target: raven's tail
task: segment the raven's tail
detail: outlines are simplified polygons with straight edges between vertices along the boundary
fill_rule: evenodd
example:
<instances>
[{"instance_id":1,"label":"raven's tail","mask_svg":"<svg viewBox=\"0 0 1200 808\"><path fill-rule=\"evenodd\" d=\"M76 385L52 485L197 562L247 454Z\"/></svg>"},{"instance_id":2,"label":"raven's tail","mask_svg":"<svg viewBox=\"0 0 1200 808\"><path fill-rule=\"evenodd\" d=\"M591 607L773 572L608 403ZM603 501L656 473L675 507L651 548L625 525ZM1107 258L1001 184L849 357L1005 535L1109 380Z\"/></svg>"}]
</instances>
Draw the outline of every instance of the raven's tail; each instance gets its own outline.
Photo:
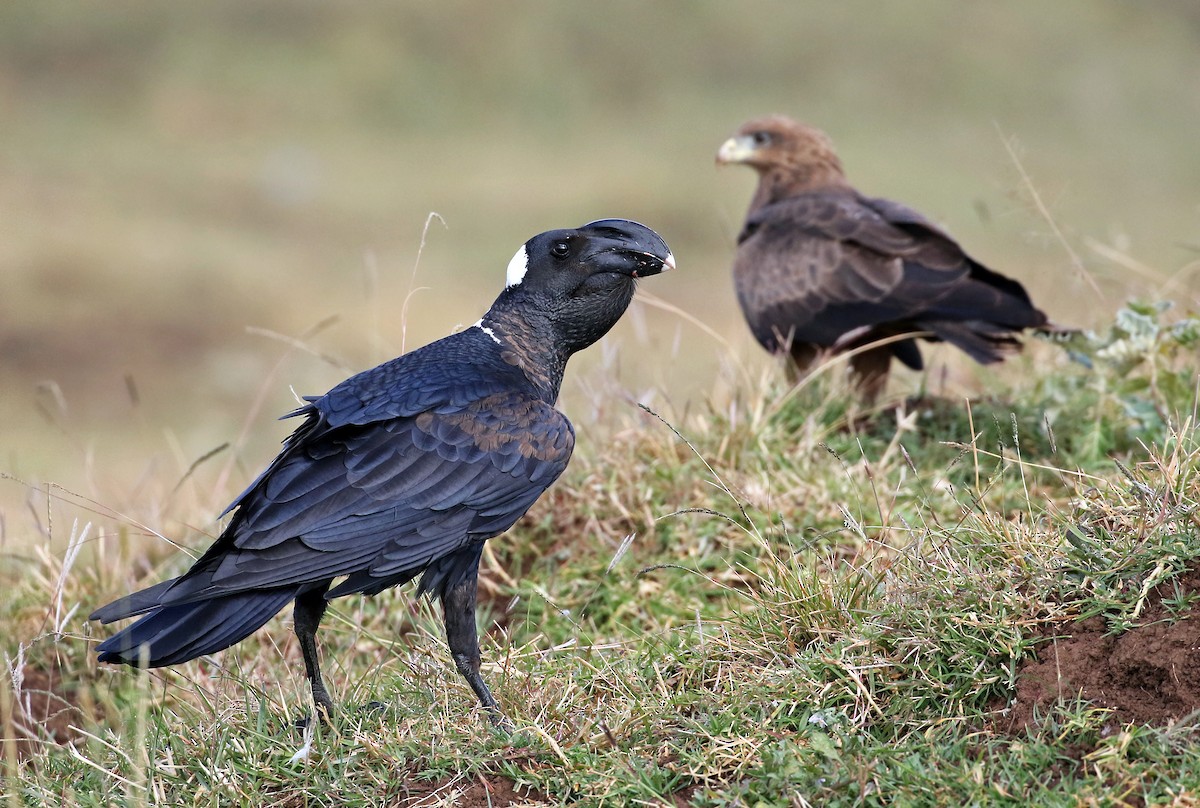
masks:
<instances>
[{"instance_id":1,"label":"raven's tail","mask_svg":"<svg viewBox=\"0 0 1200 808\"><path fill-rule=\"evenodd\" d=\"M221 650L243 639L267 622L298 594L298 587L242 593L189 603L151 606L145 616L97 646L99 661L153 667L172 665ZM98 610L92 617L107 622L132 613L145 612L149 597L162 594L166 587L161 584Z\"/></svg>"},{"instance_id":2,"label":"raven's tail","mask_svg":"<svg viewBox=\"0 0 1200 808\"><path fill-rule=\"evenodd\" d=\"M172 578L114 601L96 610L89 616L88 620L98 620L106 624L125 618L146 613L160 606L164 594L181 579Z\"/></svg>"}]
</instances>

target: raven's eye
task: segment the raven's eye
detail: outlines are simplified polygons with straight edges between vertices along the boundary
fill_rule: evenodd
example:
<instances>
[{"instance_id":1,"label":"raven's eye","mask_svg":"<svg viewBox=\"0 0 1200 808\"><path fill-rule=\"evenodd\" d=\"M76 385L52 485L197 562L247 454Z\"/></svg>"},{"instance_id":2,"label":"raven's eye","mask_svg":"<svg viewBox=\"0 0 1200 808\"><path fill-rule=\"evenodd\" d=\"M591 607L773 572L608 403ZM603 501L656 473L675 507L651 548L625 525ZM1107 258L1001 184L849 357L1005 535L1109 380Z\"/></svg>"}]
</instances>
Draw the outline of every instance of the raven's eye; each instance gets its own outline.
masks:
<instances>
[{"instance_id":1,"label":"raven's eye","mask_svg":"<svg viewBox=\"0 0 1200 808\"><path fill-rule=\"evenodd\" d=\"M550 249L551 254L557 258L561 259L567 257L570 252L570 246L568 242L564 241L560 241L555 243L554 243Z\"/></svg>"},{"instance_id":2,"label":"raven's eye","mask_svg":"<svg viewBox=\"0 0 1200 808\"><path fill-rule=\"evenodd\" d=\"M771 138L770 133L763 131L757 131L752 134L751 138L755 146L763 146L770 142Z\"/></svg>"}]
</instances>

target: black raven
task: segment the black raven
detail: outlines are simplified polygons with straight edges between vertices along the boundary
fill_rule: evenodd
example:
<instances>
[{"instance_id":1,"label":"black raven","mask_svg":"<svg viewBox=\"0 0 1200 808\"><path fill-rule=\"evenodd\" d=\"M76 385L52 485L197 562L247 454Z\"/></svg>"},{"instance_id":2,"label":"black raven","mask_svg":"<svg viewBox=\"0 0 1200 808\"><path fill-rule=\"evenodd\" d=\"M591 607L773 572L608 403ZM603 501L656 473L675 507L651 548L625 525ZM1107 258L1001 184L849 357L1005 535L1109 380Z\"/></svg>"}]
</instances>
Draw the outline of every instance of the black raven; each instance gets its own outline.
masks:
<instances>
[{"instance_id":1,"label":"black raven","mask_svg":"<svg viewBox=\"0 0 1200 808\"><path fill-rule=\"evenodd\" d=\"M275 460L225 511L234 514L217 540L186 573L103 606L89 617L106 623L140 614L140 619L97 646L100 661L155 667L175 664L224 649L248 636L294 599L294 626L318 712L331 717L334 708L320 673L315 634L330 599L354 593L375 594L421 575L418 591L442 600L447 641L456 665L494 722L502 723L501 711L481 676L475 617L478 566L484 542L510 528L565 469L575 444L572 424L554 408L568 357L600 339L620 318L634 295L635 280L675 266L663 239L647 227L627 220L611 219L539 234L523 244L508 266L506 288L476 325L352 377L288 415L305 417Z\"/></svg>"},{"instance_id":2,"label":"black raven","mask_svg":"<svg viewBox=\"0 0 1200 808\"><path fill-rule=\"evenodd\" d=\"M821 352L858 349L885 338L915 335L951 343L982 364L998 361L1005 352L1020 347L1014 333L1027 328L1048 328L1046 316L1034 306L1022 285L974 261L949 235L910 208L885 199L867 198L848 183L828 136L780 115L749 121L719 148L717 162L747 164L759 173L759 183L739 238L733 271L739 303L756 339L771 353L788 351L800 369L810 366ZM883 388L892 356L914 369L922 368L922 357L914 339L900 339L858 352L850 361L863 393L871 399Z\"/></svg>"}]
</instances>

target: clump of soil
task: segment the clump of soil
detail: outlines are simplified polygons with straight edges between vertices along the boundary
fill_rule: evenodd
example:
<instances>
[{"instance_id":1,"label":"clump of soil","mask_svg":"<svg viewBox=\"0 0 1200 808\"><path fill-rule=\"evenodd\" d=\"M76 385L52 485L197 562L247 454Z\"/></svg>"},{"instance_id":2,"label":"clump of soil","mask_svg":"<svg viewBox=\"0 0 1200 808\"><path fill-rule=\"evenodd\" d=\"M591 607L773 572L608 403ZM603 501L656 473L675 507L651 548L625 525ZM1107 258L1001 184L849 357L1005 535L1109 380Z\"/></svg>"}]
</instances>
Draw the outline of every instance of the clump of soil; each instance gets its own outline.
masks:
<instances>
[{"instance_id":1,"label":"clump of soil","mask_svg":"<svg viewBox=\"0 0 1200 808\"><path fill-rule=\"evenodd\" d=\"M464 808L516 808L520 806L545 806L550 804L547 797L533 790L520 791L511 780L501 776L479 776L468 785L452 780L437 782L412 782L407 785L395 804L404 808L420 808L424 806L443 805L445 800L453 796L454 805Z\"/></svg>"},{"instance_id":2,"label":"clump of soil","mask_svg":"<svg viewBox=\"0 0 1200 808\"><path fill-rule=\"evenodd\" d=\"M1200 567L1159 586L1148 595L1146 605L1135 627L1117 636L1107 636L1105 621L1098 616L1064 627L1057 627L1038 648L1036 657L1024 663L1019 673L1016 698L1003 728L1010 732L1020 732L1035 723L1035 711L1044 715L1057 700L1079 698L1113 711L1112 722L1166 726L1200 709L1200 584Z\"/></svg>"},{"instance_id":3,"label":"clump of soil","mask_svg":"<svg viewBox=\"0 0 1200 808\"><path fill-rule=\"evenodd\" d=\"M78 738L78 728L84 717L75 698L74 688L64 684L58 668L46 669L27 664L22 670L20 690L15 693L16 697L9 706L11 710L11 726L2 728L11 733L16 740L16 750L19 761L32 757L46 742L65 744ZM6 682L1 685L11 687L11 683Z\"/></svg>"}]
</instances>

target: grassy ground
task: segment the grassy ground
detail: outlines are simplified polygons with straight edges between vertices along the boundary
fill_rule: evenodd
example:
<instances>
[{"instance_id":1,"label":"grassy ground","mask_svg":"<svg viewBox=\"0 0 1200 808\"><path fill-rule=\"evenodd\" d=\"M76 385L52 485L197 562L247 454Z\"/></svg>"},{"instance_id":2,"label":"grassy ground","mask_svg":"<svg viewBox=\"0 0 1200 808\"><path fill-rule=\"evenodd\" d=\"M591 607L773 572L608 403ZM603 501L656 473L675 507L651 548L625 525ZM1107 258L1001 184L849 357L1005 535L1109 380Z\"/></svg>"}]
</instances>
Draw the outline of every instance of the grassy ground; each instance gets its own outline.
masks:
<instances>
[{"instance_id":1,"label":"grassy ground","mask_svg":"<svg viewBox=\"0 0 1200 808\"><path fill-rule=\"evenodd\" d=\"M16 804L548 804L1198 804L1200 783L1193 715L1146 722L1056 668L1074 617L1099 617L1105 630L1196 626L1190 570L1199 552L1194 328L1174 325L1196 310L1200 100L1193 81L1200 20L1191 1L1158 2L1154 14L1115 0L1060 0L1054 4L870 3L611 3L585 20L568 4L490 5L454 0L427 9L367 2L348 9L269 1L249 6L231 0L181 8L117 2L87 8L18 1L0 8L0 552L0 634L13 685L0 688L4 798ZM619 329L571 365L562 404L580 430L578 453L564 479L488 557L480 615L489 680L519 731L508 741L490 732L449 663L434 610L405 591L337 604L321 634L332 692L351 709L301 760L291 722L306 711L306 685L286 616L222 656L142 677L95 666L85 615L97 604L177 569L212 538L215 516L269 458L288 427L271 419L347 375L478 318L519 240L546 228L613 214L643 219L668 237L681 271L649 282ZM834 369L790 392L744 331L733 301L727 265L753 178L710 168L715 147L747 116L783 111L827 129L863 190L909 202L944 224L985 262L1021 280L1055 320L1097 330L1067 347L1038 342L1005 368L980 370L947 351L934 352L927 375L898 374L889 407L863 412L847 398ZM1021 668L1035 659L1052 669L1050 698L1028 700ZM1175 300L1172 311L1119 309L1128 298ZM374 699L389 704L382 714L354 710Z\"/></svg>"},{"instance_id":2,"label":"grassy ground","mask_svg":"<svg viewBox=\"0 0 1200 808\"><path fill-rule=\"evenodd\" d=\"M290 726L307 710L306 684L286 619L219 657L140 677L95 666L78 618L89 606L178 567L183 559L167 542L144 541L142 522L95 511L87 524L55 525L83 555L39 553L9 582L6 615L22 645L10 664L53 696L50 721L23 723L6 686L8 792L12 804L561 804L625 805L1194 804L1200 796L1200 754L1188 709L1153 726L1081 698L1065 677L1022 727L1010 720L1024 661L1075 618L1100 615L1113 633L1134 627L1153 592L1169 591L1200 557L1200 454L1191 363L1200 329L1192 320L1161 328L1157 311L1125 311L1115 328L1068 346L1034 344L1023 366L1055 369L1028 375L1002 399L916 399L863 413L825 376L797 392L767 377L721 409L660 415L619 399L589 427L570 471L507 538L493 542L482 587L486 674L517 730L511 739L492 732L448 659L434 610L404 592L338 603L321 635L332 690L347 710L335 726L306 739ZM166 517L199 524L233 491L209 462L157 499ZM1198 593L1175 588L1164 621L1192 622ZM379 713L360 709L376 699L388 705Z\"/></svg>"}]
</instances>

